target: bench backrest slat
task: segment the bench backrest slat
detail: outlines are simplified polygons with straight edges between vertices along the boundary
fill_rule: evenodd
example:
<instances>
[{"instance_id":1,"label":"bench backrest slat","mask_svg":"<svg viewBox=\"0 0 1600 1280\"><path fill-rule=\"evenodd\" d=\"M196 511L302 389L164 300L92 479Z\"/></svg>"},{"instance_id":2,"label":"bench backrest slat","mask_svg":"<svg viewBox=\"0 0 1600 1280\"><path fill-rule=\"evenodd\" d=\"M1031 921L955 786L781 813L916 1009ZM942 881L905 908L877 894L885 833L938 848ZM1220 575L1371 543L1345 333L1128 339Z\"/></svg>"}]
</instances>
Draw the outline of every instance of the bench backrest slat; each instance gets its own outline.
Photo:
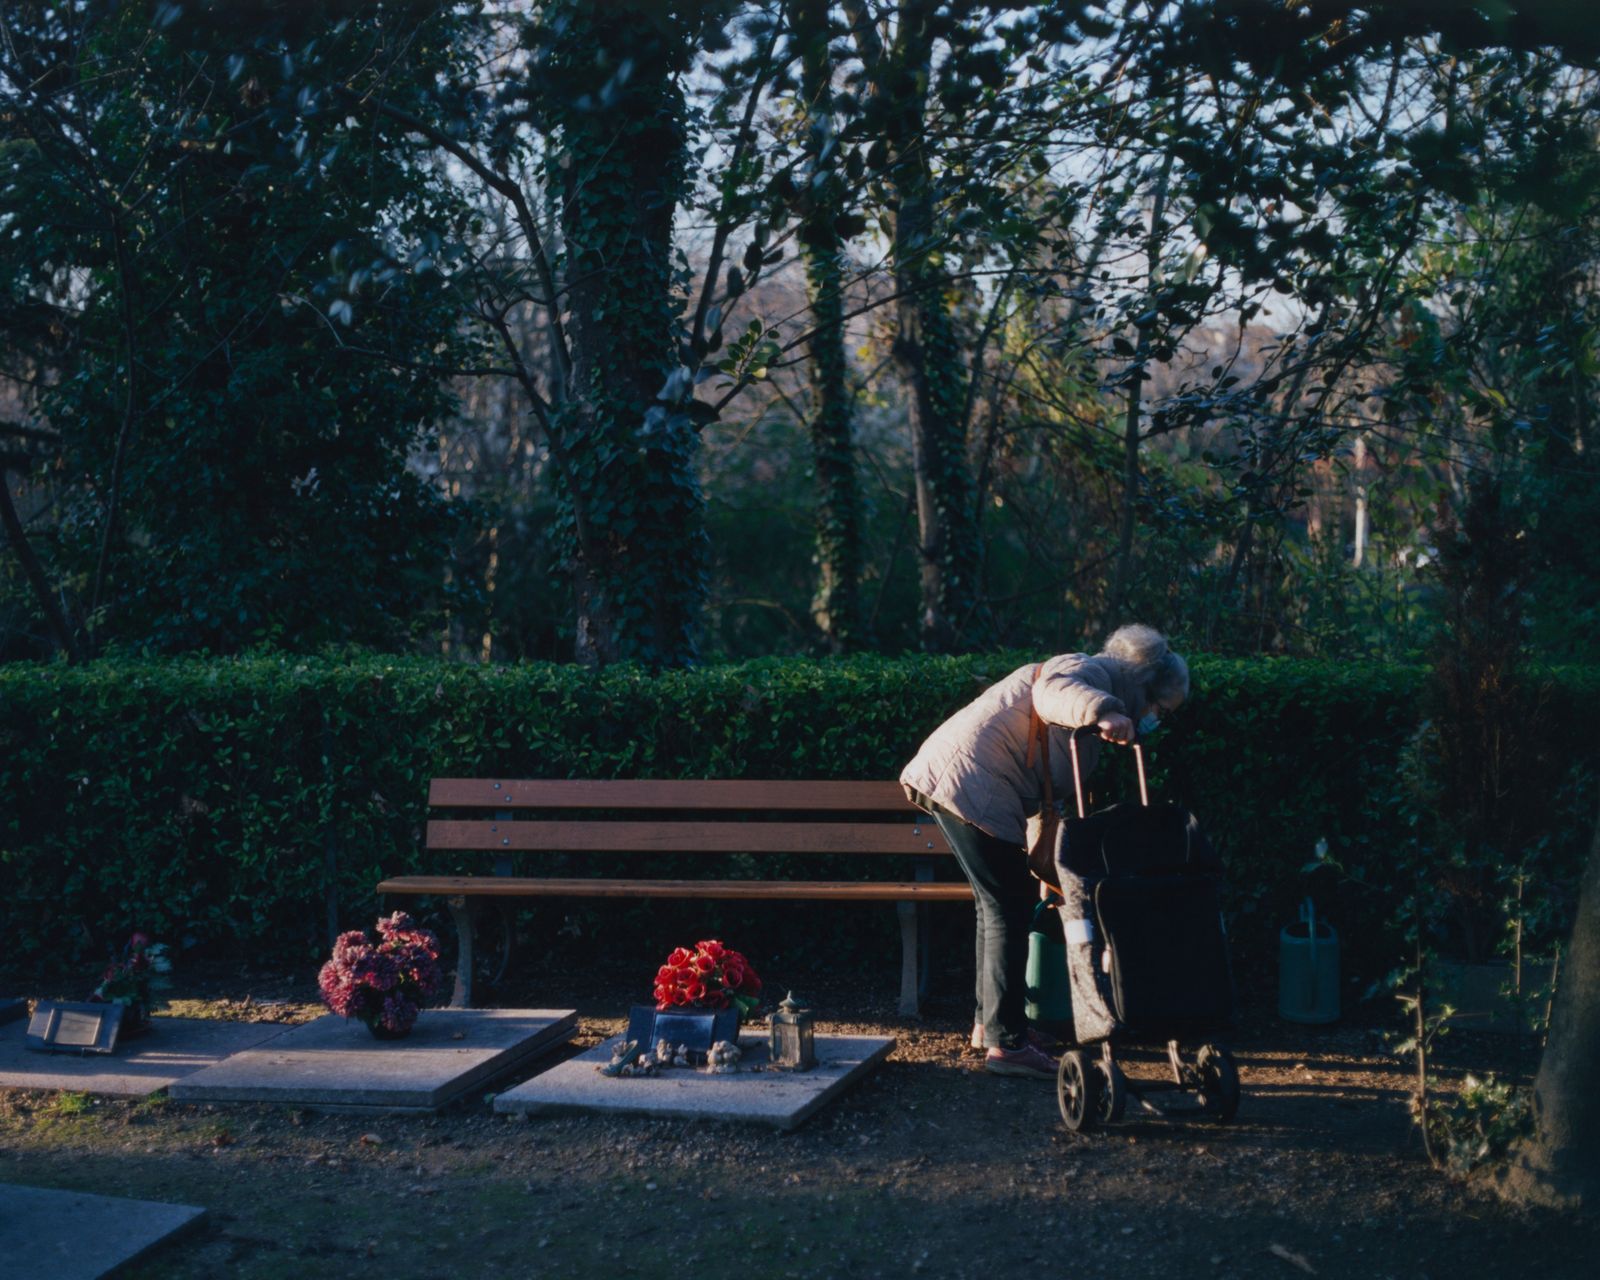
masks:
<instances>
[{"instance_id":1,"label":"bench backrest slat","mask_svg":"<svg viewBox=\"0 0 1600 1280\"><path fill-rule=\"evenodd\" d=\"M896 781L708 780L592 780L570 779L511 780L436 778L430 783L429 804L438 808L511 810L522 809L580 809L725 810L813 812L903 812L909 819L919 816Z\"/></svg>"},{"instance_id":2,"label":"bench backrest slat","mask_svg":"<svg viewBox=\"0 0 1600 1280\"><path fill-rule=\"evenodd\" d=\"M919 821L865 823L721 822L675 821L489 821L431 820L427 828L427 846L437 850L473 850L601 852L811 853L847 853L920 855L949 853L947 842L930 818Z\"/></svg>"}]
</instances>

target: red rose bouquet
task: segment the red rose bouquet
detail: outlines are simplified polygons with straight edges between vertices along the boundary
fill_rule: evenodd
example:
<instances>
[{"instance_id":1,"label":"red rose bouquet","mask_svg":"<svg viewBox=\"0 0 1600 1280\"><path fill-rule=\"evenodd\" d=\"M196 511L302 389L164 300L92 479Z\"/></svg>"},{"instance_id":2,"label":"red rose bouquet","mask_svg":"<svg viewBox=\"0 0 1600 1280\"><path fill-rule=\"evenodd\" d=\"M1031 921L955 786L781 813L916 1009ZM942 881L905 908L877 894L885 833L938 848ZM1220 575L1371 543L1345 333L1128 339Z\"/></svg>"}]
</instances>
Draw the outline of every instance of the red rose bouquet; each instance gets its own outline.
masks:
<instances>
[{"instance_id":1,"label":"red rose bouquet","mask_svg":"<svg viewBox=\"0 0 1600 1280\"><path fill-rule=\"evenodd\" d=\"M334 945L332 956L319 972L319 988L324 1002L331 1011L343 1017L361 1019L376 1036L403 1036L413 1026L424 1002L435 994L441 982L438 941L431 931L418 929L410 916L400 911L377 921L379 939L375 944L363 930L343 932Z\"/></svg>"},{"instance_id":2,"label":"red rose bouquet","mask_svg":"<svg viewBox=\"0 0 1600 1280\"><path fill-rule=\"evenodd\" d=\"M748 1017L759 1004L762 982L745 956L715 940L697 942L695 949L675 948L656 975L654 994L658 1011L681 1007L720 1009L737 1006L741 1019Z\"/></svg>"}]
</instances>

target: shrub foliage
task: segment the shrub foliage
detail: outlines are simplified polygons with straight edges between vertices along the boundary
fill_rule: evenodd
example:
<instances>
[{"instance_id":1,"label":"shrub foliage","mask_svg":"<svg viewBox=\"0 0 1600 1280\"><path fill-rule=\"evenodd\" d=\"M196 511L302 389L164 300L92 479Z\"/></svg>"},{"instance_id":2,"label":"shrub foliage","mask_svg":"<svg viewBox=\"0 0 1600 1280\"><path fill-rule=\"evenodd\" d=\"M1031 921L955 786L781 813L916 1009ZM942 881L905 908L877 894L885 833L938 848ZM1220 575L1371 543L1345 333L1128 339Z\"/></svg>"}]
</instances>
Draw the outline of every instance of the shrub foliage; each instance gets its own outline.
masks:
<instances>
[{"instance_id":1,"label":"shrub foliage","mask_svg":"<svg viewBox=\"0 0 1600 1280\"><path fill-rule=\"evenodd\" d=\"M4 912L15 955L97 952L136 925L173 942L303 959L324 947L331 889L340 925L372 916L381 876L475 865L422 851L428 779L435 776L680 778L892 778L928 731L992 680L1037 655L755 661L658 674L623 665L597 671L571 666L472 667L394 658L315 660L280 656L0 666L0 863L4 868ZM1417 723L1421 668L1201 658L1194 665L1195 696L1151 748L1154 789L1192 807L1215 835L1228 862L1236 950L1263 958L1296 899L1312 888L1349 938L1377 940L1388 904L1357 882L1382 883L1409 814L1397 763ZM1600 708L1600 678L1586 670L1559 674L1554 735L1591 774L1595 747L1583 728ZM1586 832L1562 830L1553 810L1549 864L1560 888L1574 882ZM1328 840L1341 866L1362 875L1308 885L1304 868L1318 839ZM800 906L817 937L858 928L860 917L824 906ZM1097 781L1101 801L1121 793L1132 771L1112 763Z\"/></svg>"}]
</instances>

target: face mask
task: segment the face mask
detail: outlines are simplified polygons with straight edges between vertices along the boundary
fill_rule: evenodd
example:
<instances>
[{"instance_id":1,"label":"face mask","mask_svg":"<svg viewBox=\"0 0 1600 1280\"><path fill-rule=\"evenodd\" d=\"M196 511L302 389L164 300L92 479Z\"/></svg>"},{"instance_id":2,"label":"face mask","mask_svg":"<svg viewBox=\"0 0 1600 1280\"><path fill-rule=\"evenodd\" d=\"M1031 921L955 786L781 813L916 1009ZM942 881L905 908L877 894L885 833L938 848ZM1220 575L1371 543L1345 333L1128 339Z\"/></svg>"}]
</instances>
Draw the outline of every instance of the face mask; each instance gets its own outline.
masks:
<instances>
[{"instance_id":1,"label":"face mask","mask_svg":"<svg viewBox=\"0 0 1600 1280\"><path fill-rule=\"evenodd\" d=\"M1154 713L1149 713L1142 717L1138 723L1137 729L1141 737L1152 733L1160 726L1160 717Z\"/></svg>"}]
</instances>

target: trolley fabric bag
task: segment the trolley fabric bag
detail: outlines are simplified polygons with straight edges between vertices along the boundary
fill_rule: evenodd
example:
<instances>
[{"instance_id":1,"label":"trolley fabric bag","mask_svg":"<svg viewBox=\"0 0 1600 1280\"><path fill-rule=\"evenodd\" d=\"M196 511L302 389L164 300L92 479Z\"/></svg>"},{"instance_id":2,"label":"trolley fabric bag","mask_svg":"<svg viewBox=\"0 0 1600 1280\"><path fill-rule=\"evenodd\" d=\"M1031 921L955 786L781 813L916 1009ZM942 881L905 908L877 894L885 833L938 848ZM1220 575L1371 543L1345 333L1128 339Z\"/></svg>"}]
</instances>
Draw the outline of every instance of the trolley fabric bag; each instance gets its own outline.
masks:
<instances>
[{"instance_id":1,"label":"trolley fabric bag","mask_svg":"<svg viewBox=\"0 0 1600 1280\"><path fill-rule=\"evenodd\" d=\"M1087 1045L1113 1037L1156 1040L1200 1034L1231 1023L1234 1005L1233 981L1220 906L1221 863L1191 812L1176 804L1149 805L1140 758L1141 805L1114 805L1091 815L1083 814L1082 785L1074 749L1074 778L1078 788L1080 817L1064 819L1057 832L1055 856L1076 1041Z\"/></svg>"}]
</instances>

